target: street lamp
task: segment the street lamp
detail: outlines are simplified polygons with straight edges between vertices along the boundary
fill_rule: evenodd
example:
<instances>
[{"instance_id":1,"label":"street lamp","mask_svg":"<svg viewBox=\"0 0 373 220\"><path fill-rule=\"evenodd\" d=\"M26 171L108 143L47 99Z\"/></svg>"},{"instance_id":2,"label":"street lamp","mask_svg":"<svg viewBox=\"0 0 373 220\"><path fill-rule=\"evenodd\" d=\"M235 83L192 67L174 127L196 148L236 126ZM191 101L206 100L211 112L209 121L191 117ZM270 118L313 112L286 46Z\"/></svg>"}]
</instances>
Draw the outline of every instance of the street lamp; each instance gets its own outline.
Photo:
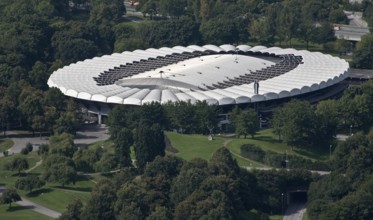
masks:
<instances>
[{"instance_id":1,"label":"street lamp","mask_svg":"<svg viewBox=\"0 0 373 220\"><path fill-rule=\"evenodd\" d=\"M350 126L350 136L352 136L352 123Z\"/></svg>"},{"instance_id":2,"label":"street lamp","mask_svg":"<svg viewBox=\"0 0 373 220\"><path fill-rule=\"evenodd\" d=\"M330 145L330 149L329 160L331 160L331 153L332 145Z\"/></svg>"},{"instance_id":3,"label":"street lamp","mask_svg":"<svg viewBox=\"0 0 373 220\"><path fill-rule=\"evenodd\" d=\"M282 207L281 212L283 215L284 211L284 193L281 193L282 198L282 202L280 203L282 203Z\"/></svg>"}]
</instances>

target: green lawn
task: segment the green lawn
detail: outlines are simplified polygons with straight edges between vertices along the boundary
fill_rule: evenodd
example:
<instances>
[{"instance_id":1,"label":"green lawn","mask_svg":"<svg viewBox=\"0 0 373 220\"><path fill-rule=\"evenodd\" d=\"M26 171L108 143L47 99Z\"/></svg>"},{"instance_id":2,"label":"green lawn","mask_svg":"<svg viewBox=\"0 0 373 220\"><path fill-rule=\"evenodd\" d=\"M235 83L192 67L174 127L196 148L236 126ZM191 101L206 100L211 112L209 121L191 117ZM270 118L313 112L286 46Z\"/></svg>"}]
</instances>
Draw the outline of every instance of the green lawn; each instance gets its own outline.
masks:
<instances>
[{"instance_id":1,"label":"green lawn","mask_svg":"<svg viewBox=\"0 0 373 220\"><path fill-rule=\"evenodd\" d=\"M302 149L293 149L284 142L278 141L277 136L272 133L272 129L268 129L258 132L254 139L248 138L245 139L241 138L232 138L216 137L211 141L207 140L207 136L199 135L188 135L171 132L166 133L167 137L170 139L171 143L178 151L175 155L187 160L195 158L201 158L207 160L209 160L214 152L225 144L239 164L241 166L263 167L264 165L254 161L244 158L240 156L240 147L244 144L254 144L266 151L271 151L283 154L286 152L289 154L296 155L313 160L325 160L329 158L329 149L322 151L319 150L309 151Z\"/></svg>"},{"instance_id":2,"label":"green lawn","mask_svg":"<svg viewBox=\"0 0 373 220\"><path fill-rule=\"evenodd\" d=\"M278 141L278 137L272 133L272 129L266 129L261 131L256 135L254 139L249 138L245 139L233 139L229 144L228 142L228 147L231 151L240 154L240 147L244 144L254 144L266 151L271 151L276 152L282 154L286 153L295 155L303 157L307 159L316 160L325 160L329 159L329 148L322 151L318 149L312 150L299 149L295 148L293 149L284 142Z\"/></svg>"},{"instance_id":3,"label":"green lawn","mask_svg":"<svg viewBox=\"0 0 373 220\"><path fill-rule=\"evenodd\" d=\"M307 212L305 212L303 216L302 220L309 220L309 218Z\"/></svg>"},{"instance_id":4,"label":"green lawn","mask_svg":"<svg viewBox=\"0 0 373 220\"><path fill-rule=\"evenodd\" d=\"M190 160L194 158L199 158L209 160L214 152L219 148L224 146L224 142L228 142L232 140L227 140L221 137L214 137L214 140L210 141L208 140L207 136L199 135L188 135L175 133L171 132L167 132L166 134L174 148L176 148L178 151L178 153L174 154L186 160ZM240 166L248 166L259 167L263 165L251 160L241 157L238 152L232 152L232 155L237 161Z\"/></svg>"},{"instance_id":5,"label":"green lawn","mask_svg":"<svg viewBox=\"0 0 373 220\"><path fill-rule=\"evenodd\" d=\"M87 144L87 148L91 149L95 149L99 147L101 147L108 150L109 152L114 153L114 143L110 140L105 140L103 141L99 141L92 143L88 145Z\"/></svg>"},{"instance_id":6,"label":"green lawn","mask_svg":"<svg viewBox=\"0 0 373 220\"><path fill-rule=\"evenodd\" d=\"M7 138L1 138L0 141L0 153L1 153L7 150L13 146L14 144L14 143L11 139Z\"/></svg>"},{"instance_id":7,"label":"green lawn","mask_svg":"<svg viewBox=\"0 0 373 220\"><path fill-rule=\"evenodd\" d=\"M281 215L272 215L268 217L271 217L268 219L273 220L281 220L285 217Z\"/></svg>"},{"instance_id":8,"label":"green lawn","mask_svg":"<svg viewBox=\"0 0 373 220\"><path fill-rule=\"evenodd\" d=\"M91 195L90 193L94 184L93 182L85 178L79 181L74 185L67 185L63 187L60 185L52 183L49 183L41 189L35 191L30 193L23 191L19 192L28 199L34 202L53 210L57 211L62 212L66 209L67 205L76 199L80 199L84 204L88 201Z\"/></svg>"},{"instance_id":9,"label":"green lawn","mask_svg":"<svg viewBox=\"0 0 373 220\"><path fill-rule=\"evenodd\" d=\"M54 219L38 213L24 207L18 205L14 203L12 203L12 207L8 210L9 205L8 204L4 204L0 205L0 219L7 220L49 220Z\"/></svg>"},{"instance_id":10,"label":"green lawn","mask_svg":"<svg viewBox=\"0 0 373 220\"><path fill-rule=\"evenodd\" d=\"M12 155L6 157L0 158L0 184L7 186L14 186L15 181L19 178L17 172L4 170L4 166L7 162L8 163L16 157L22 157L27 159L30 168L34 166L39 160L40 162L40 157L38 156L36 152L33 152L27 155L18 154Z\"/></svg>"},{"instance_id":11,"label":"green lawn","mask_svg":"<svg viewBox=\"0 0 373 220\"><path fill-rule=\"evenodd\" d=\"M178 153L174 154L184 159L189 160L195 158L200 158L204 159L209 160L214 152L219 148L223 146L224 139L220 138L215 138L211 141L208 140L207 136L199 135L188 135L180 134L172 132L167 132L166 134L174 148L176 148L178 151Z\"/></svg>"}]
</instances>

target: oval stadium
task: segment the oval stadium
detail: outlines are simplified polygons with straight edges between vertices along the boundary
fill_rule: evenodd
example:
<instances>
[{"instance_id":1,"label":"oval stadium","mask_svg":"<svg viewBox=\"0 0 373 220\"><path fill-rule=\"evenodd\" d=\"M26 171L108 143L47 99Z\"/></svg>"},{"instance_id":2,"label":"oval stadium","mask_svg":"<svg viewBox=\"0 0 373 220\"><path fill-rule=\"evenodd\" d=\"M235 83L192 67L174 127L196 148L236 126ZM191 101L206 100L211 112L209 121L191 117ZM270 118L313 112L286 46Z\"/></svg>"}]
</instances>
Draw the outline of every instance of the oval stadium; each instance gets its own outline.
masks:
<instances>
[{"instance_id":1,"label":"oval stadium","mask_svg":"<svg viewBox=\"0 0 373 220\"><path fill-rule=\"evenodd\" d=\"M81 100L92 113L107 115L111 105L115 104L132 105L141 105L152 102L168 103L166 102L188 101L192 102L201 101L222 106L240 104L260 103L290 98L314 93L336 85L349 76L349 65L345 60L318 52L313 52L288 48L256 46L241 45L237 46L231 45L210 45L200 46L192 45L187 47L177 46L171 48L165 47L157 49L136 50L131 52L116 53L82 61L64 67L54 72L48 80L49 87L57 87L65 95Z\"/></svg>"}]
</instances>

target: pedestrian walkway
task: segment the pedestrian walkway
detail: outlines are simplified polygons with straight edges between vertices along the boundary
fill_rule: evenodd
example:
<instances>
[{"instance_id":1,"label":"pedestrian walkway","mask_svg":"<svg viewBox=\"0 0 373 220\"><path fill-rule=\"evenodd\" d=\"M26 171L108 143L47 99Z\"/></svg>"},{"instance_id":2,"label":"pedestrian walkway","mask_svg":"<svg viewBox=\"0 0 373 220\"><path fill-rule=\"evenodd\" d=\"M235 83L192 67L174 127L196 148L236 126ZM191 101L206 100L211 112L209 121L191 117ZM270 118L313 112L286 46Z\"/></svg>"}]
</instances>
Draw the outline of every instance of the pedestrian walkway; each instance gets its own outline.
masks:
<instances>
[{"instance_id":1,"label":"pedestrian walkway","mask_svg":"<svg viewBox=\"0 0 373 220\"><path fill-rule=\"evenodd\" d=\"M58 212L47 208L22 197L21 196L21 201L15 202L19 205L22 206L39 213L50 217L53 218L58 218L62 214ZM0 187L0 195L5 189L5 187Z\"/></svg>"}]
</instances>

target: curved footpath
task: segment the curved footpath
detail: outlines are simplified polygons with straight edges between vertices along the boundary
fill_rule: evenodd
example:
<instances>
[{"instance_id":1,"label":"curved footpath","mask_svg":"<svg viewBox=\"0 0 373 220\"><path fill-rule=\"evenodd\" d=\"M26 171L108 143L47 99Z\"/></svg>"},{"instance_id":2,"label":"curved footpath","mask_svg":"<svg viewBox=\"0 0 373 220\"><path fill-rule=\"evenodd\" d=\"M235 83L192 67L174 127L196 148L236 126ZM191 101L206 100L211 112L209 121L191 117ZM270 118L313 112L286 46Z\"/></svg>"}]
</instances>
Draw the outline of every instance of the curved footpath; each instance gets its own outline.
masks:
<instances>
[{"instance_id":1,"label":"curved footpath","mask_svg":"<svg viewBox=\"0 0 373 220\"><path fill-rule=\"evenodd\" d=\"M52 218L57 218L62 214L60 213L55 211L47 208L31 201L26 199L23 197L20 198L23 200L16 202L17 204L27 208L44 215L48 216ZM5 187L0 186L0 195L5 189Z\"/></svg>"},{"instance_id":2,"label":"curved footpath","mask_svg":"<svg viewBox=\"0 0 373 220\"><path fill-rule=\"evenodd\" d=\"M108 130L106 127L94 125L86 125L82 127L82 131L77 132L76 137L73 142L78 146L89 144L99 141L105 140L109 139ZM35 148L32 150L37 150L39 145L48 143L48 137L40 137L36 134L35 136L18 134L9 130L6 135L14 141L14 145L8 150L10 154L19 153L25 147L27 143L32 143ZM48 216L52 218L57 218L62 214L56 211L55 211L33 202L21 196L21 201L16 202L17 204L27 208L44 215ZM27 172L29 172L41 164L40 160L34 167L30 168ZM0 186L0 195L5 189L6 187ZM4 156L3 153L0 153L0 158Z\"/></svg>"}]
</instances>

